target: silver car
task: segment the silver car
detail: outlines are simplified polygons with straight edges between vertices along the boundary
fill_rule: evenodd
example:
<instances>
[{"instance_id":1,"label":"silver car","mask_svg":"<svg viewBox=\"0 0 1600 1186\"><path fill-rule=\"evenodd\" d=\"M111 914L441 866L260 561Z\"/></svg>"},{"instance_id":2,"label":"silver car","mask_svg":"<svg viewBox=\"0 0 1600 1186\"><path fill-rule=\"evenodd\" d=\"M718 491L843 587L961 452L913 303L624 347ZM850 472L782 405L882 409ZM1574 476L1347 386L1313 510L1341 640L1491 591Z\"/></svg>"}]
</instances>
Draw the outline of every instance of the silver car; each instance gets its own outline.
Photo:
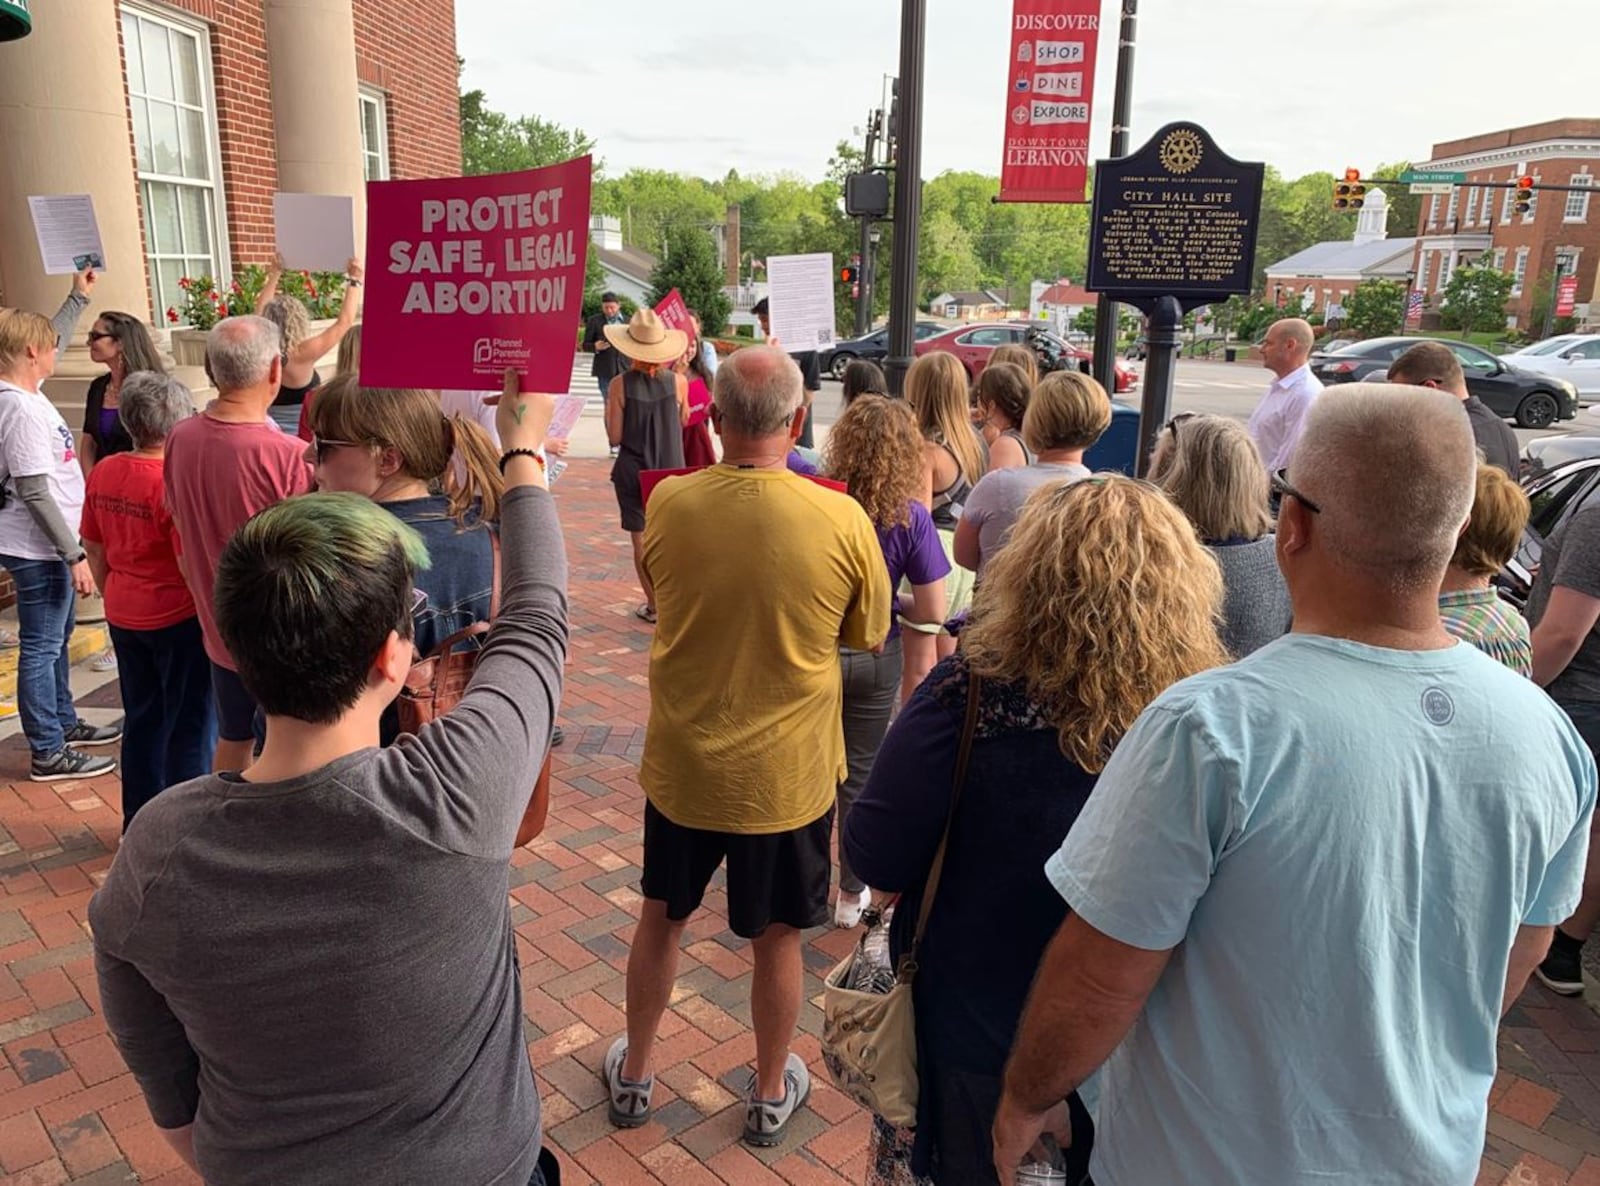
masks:
<instances>
[{"instance_id":1,"label":"silver car","mask_svg":"<svg viewBox=\"0 0 1600 1186\"><path fill-rule=\"evenodd\" d=\"M1502 360L1521 368L1568 380L1577 388L1581 403L1600 402L1600 334L1565 334L1550 338L1512 353L1501 356Z\"/></svg>"}]
</instances>

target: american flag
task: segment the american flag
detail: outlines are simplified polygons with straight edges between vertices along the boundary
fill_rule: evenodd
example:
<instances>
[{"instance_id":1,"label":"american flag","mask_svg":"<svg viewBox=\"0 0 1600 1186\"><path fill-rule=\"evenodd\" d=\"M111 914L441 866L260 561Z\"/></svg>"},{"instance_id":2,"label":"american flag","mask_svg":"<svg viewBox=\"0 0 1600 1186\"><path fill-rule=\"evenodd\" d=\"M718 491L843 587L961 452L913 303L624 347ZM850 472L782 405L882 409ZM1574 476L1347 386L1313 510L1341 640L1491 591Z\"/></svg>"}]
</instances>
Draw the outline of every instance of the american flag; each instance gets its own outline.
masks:
<instances>
[{"instance_id":1,"label":"american flag","mask_svg":"<svg viewBox=\"0 0 1600 1186\"><path fill-rule=\"evenodd\" d=\"M1414 291L1409 294L1407 303L1406 318L1407 324L1420 322L1422 314L1424 301L1424 294L1419 291Z\"/></svg>"}]
</instances>

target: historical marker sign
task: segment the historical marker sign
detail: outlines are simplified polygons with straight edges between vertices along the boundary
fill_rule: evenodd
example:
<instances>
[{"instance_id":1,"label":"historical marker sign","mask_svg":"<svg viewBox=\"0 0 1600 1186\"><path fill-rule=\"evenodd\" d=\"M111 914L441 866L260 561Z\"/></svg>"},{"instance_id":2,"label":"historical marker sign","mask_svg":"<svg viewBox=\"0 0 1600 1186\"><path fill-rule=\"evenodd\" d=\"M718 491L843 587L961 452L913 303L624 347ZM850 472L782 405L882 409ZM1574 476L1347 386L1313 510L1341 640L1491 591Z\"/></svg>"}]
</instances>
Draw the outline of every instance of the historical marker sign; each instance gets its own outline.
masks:
<instances>
[{"instance_id":1,"label":"historical marker sign","mask_svg":"<svg viewBox=\"0 0 1600 1186\"><path fill-rule=\"evenodd\" d=\"M1175 297L1189 308L1251 291L1265 165L1238 161L1222 151L1204 129L1189 122L1166 125L1143 147L1128 157L1098 163L1095 171L1091 242L1086 288L1131 303L1143 304L1165 296Z\"/></svg>"}]
</instances>

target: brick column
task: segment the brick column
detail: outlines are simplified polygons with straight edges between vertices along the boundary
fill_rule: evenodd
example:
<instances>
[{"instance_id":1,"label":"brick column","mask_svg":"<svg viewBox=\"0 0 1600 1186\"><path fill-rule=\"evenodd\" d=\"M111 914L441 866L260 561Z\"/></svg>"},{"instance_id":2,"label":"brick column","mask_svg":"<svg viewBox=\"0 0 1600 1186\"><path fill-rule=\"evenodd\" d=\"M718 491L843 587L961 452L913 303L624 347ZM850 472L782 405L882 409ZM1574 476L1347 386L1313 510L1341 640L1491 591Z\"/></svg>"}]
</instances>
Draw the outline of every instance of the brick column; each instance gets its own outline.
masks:
<instances>
[{"instance_id":1,"label":"brick column","mask_svg":"<svg viewBox=\"0 0 1600 1186\"><path fill-rule=\"evenodd\" d=\"M358 254L363 250L365 235L365 186L358 117L358 85L352 0L265 0L266 29L276 141L279 188L284 192L349 195L354 198L355 234Z\"/></svg>"},{"instance_id":2,"label":"brick column","mask_svg":"<svg viewBox=\"0 0 1600 1186\"><path fill-rule=\"evenodd\" d=\"M45 276L27 201L31 195L91 193L108 264L94 293L93 306L79 324L79 341L97 311L116 308L148 320L150 315L115 0L74 0L71 5L35 5L35 28L30 37L5 46L0 55L0 145L4 145L4 167L0 169L0 296L5 304L53 315L70 288L70 276Z\"/></svg>"}]
</instances>

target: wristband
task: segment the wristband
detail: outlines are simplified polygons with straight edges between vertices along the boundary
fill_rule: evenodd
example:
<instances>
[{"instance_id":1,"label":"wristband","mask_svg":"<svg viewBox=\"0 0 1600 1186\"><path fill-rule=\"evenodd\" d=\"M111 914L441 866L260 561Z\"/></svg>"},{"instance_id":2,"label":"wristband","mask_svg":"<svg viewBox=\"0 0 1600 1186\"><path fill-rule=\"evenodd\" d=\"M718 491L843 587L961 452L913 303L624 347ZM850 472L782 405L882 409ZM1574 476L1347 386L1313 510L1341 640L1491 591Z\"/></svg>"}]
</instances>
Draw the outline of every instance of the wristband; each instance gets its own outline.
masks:
<instances>
[{"instance_id":1,"label":"wristband","mask_svg":"<svg viewBox=\"0 0 1600 1186\"><path fill-rule=\"evenodd\" d=\"M537 462L541 470L547 470L547 464L545 458L539 451L526 448L515 448L504 451L500 459L498 466L503 477L508 463L515 456L528 456Z\"/></svg>"},{"instance_id":2,"label":"wristband","mask_svg":"<svg viewBox=\"0 0 1600 1186\"><path fill-rule=\"evenodd\" d=\"M347 287L360 287L363 282L359 279L347 277L346 278Z\"/></svg>"}]
</instances>

